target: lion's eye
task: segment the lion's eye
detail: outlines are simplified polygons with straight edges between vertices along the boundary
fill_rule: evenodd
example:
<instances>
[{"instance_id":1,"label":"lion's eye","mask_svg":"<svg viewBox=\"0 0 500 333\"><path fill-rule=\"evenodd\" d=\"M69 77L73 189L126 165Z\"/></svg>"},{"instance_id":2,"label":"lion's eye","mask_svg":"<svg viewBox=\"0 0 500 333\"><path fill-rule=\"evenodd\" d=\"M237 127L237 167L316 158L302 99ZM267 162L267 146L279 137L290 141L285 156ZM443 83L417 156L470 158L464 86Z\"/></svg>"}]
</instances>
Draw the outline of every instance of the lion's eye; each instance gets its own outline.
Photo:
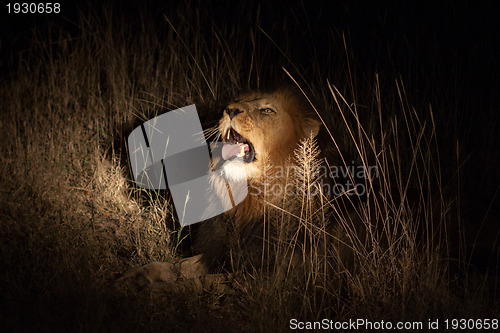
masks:
<instances>
[{"instance_id":1,"label":"lion's eye","mask_svg":"<svg viewBox=\"0 0 500 333\"><path fill-rule=\"evenodd\" d=\"M265 115L269 115L274 114L277 112L270 108L263 108L259 110L261 111L260 112Z\"/></svg>"}]
</instances>

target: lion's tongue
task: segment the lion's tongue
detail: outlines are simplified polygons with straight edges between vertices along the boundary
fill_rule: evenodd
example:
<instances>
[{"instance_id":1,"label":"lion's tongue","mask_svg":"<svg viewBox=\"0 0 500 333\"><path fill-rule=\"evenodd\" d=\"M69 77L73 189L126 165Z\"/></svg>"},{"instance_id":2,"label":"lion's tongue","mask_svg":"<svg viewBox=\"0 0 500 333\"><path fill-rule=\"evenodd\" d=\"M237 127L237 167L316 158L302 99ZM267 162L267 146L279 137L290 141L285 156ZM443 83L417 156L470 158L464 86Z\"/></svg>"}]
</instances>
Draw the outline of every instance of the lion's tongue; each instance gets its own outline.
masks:
<instances>
[{"instance_id":1,"label":"lion's tongue","mask_svg":"<svg viewBox=\"0 0 500 333\"><path fill-rule=\"evenodd\" d=\"M224 160L227 160L235 156L241 156L245 153L244 152L249 150L249 148L248 144L238 143L240 144L225 143L222 149L222 156Z\"/></svg>"}]
</instances>

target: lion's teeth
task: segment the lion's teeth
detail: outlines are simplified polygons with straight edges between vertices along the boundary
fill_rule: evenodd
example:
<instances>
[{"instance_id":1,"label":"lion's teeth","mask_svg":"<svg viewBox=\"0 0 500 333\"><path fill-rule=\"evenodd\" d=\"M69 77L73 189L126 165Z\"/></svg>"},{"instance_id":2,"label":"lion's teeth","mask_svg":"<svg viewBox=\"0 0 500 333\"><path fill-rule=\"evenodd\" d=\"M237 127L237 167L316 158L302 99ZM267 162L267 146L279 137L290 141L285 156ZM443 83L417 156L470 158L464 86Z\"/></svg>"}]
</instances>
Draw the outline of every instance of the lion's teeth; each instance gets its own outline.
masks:
<instances>
[{"instance_id":1,"label":"lion's teeth","mask_svg":"<svg viewBox=\"0 0 500 333\"><path fill-rule=\"evenodd\" d=\"M244 146L241 146L240 154L237 156L241 157L245 156L245 153Z\"/></svg>"},{"instance_id":2,"label":"lion's teeth","mask_svg":"<svg viewBox=\"0 0 500 333\"><path fill-rule=\"evenodd\" d=\"M228 131L227 136L227 140L229 140L230 135L230 131Z\"/></svg>"}]
</instances>

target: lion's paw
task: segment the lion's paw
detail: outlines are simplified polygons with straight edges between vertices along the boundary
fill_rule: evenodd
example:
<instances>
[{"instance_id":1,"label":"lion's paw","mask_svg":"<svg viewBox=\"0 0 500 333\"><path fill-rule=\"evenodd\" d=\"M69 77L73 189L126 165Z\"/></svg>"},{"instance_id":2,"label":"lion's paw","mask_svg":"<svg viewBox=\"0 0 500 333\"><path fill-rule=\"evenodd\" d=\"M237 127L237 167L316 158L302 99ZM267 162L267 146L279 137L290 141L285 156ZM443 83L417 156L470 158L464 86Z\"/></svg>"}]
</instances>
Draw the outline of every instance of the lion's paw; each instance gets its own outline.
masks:
<instances>
[{"instance_id":1,"label":"lion's paw","mask_svg":"<svg viewBox=\"0 0 500 333\"><path fill-rule=\"evenodd\" d=\"M156 282L165 282L174 283L177 279L181 273L176 269L175 263L165 262L152 262L142 266L135 267L129 270L121 277L116 281L119 282L129 280L138 286L143 287L152 284Z\"/></svg>"},{"instance_id":2,"label":"lion's paw","mask_svg":"<svg viewBox=\"0 0 500 333\"><path fill-rule=\"evenodd\" d=\"M154 262L141 266L135 267L127 271L124 275L117 279L115 285L128 281L141 288L148 287L155 289L185 291L191 291L200 293L204 290L214 289L221 291L227 291L230 280L229 276L225 274L208 274L207 270L200 261L200 256L191 257L171 262Z\"/></svg>"}]
</instances>

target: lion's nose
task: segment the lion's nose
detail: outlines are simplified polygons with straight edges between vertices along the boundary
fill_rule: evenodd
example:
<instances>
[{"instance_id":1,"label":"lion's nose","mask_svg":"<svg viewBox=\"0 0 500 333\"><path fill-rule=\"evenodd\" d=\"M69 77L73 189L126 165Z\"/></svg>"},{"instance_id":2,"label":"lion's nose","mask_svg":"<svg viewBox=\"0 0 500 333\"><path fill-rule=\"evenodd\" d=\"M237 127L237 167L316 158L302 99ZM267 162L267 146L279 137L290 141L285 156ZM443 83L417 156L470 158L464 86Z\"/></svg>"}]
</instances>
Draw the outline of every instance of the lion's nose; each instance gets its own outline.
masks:
<instances>
[{"instance_id":1,"label":"lion's nose","mask_svg":"<svg viewBox=\"0 0 500 333\"><path fill-rule=\"evenodd\" d=\"M226 108L225 111L228 115L231 121L237 114L242 113L242 111L240 109L236 108Z\"/></svg>"}]
</instances>

